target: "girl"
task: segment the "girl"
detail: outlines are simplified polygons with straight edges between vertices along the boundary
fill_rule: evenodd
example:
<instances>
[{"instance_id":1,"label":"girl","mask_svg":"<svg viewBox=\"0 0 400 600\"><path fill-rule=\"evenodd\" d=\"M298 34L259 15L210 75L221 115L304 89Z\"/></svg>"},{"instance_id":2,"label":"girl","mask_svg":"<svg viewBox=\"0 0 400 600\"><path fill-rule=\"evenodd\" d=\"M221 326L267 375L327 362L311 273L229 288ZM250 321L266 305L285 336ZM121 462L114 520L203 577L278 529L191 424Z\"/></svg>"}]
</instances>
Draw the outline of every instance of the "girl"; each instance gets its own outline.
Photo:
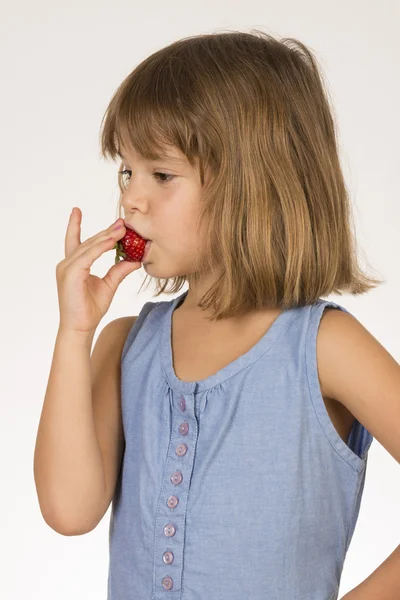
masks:
<instances>
[{"instance_id":1,"label":"girl","mask_svg":"<svg viewBox=\"0 0 400 600\"><path fill-rule=\"evenodd\" d=\"M180 40L148 57L122 82L107 108L101 140L103 157L122 158L119 180L124 221L80 243L81 211L74 210L67 229L64 260L57 265L60 323L35 451L35 480L43 517L54 530L69 536L93 531L111 504L108 600L336 600L343 564L356 524L365 480L368 452L375 434L394 455L400 453L393 405L384 399L400 381L396 362L343 306L320 298L333 293L363 294L381 283L360 270L351 224L350 203L339 161L335 126L315 57L305 45L294 39L277 40L260 30L196 36ZM102 329L91 355L93 336L122 279L141 265L124 261L112 266L103 280L89 274L92 262L124 236L128 226L152 242L142 264L160 293L175 294L188 282L188 289L170 301L146 302L137 316L116 319ZM386 368L379 409L368 390L378 377L371 345Z\"/></svg>"}]
</instances>

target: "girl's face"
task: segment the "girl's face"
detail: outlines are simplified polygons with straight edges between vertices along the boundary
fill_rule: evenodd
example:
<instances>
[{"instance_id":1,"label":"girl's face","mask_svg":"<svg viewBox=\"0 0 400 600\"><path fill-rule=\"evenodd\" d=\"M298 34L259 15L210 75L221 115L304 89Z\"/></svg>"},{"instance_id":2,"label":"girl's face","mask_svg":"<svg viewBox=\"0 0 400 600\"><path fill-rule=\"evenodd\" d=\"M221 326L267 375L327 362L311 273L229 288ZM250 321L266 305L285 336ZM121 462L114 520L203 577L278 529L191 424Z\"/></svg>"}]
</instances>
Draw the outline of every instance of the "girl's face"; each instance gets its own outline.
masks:
<instances>
[{"instance_id":1,"label":"girl's face","mask_svg":"<svg viewBox=\"0 0 400 600\"><path fill-rule=\"evenodd\" d=\"M195 259L198 254L199 243L196 223L202 189L198 169L192 168L186 157L176 147L171 147L166 157L161 160L153 161L145 159L136 152L121 150L124 174L123 179L126 188L121 200L125 222L142 236L151 240L149 251L143 265L149 275L159 278L169 278L193 273L195 269Z\"/></svg>"}]
</instances>

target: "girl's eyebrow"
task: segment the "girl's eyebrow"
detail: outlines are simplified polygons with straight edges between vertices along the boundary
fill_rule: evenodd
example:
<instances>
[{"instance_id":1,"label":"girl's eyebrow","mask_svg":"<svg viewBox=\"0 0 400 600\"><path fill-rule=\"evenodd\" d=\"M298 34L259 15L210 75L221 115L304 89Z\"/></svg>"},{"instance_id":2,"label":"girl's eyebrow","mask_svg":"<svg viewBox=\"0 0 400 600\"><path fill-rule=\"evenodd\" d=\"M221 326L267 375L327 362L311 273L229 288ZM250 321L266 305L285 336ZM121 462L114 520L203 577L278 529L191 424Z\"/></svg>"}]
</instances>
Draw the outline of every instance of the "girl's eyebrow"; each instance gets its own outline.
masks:
<instances>
[{"instance_id":1,"label":"girl's eyebrow","mask_svg":"<svg viewBox=\"0 0 400 600\"><path fill-rule=\"evenodd\" d=\"M186 159L182 159L180 158L167 155L161 155L160 157L159 155L159 160L164 160L177 163L184 163Z\"/></svg>"},{"instance_id":2,"label":"girl's eyebrow","mask_svg":"<svg viewBox=\"0 0 400 600\"><path fill-rule=\"evenodd\" d=\"M166 155L162 154L164 155L158 155L158 158L149 162L154 162L157 160L163 160L176 163L177 164L181 163L185 163L185 160L180 158L171 156L170 155ZM119 156L125 161L128 162L128 158L127 160L122 154L118 152Z\"/></svg>"}]
</instances>

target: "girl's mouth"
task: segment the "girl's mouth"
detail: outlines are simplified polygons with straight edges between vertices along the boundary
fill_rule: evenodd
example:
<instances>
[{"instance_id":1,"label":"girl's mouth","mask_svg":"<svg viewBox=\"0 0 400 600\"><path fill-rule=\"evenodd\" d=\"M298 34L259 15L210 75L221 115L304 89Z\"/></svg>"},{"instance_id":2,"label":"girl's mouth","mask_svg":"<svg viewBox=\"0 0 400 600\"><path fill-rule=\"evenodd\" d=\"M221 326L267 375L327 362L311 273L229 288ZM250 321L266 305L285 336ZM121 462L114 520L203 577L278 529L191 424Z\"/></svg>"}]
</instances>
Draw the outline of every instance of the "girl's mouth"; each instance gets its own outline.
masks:
<instances>
[{"instance_id":1,"label":"girl's mouth","mask_svg":"<svg viewBox=\"0 0 400 600\"><path fill-rule=\"evenodd\" d=\"M149 252L149 250L151 246L151 240L147 240L145 247L145 249L142 260L144 260L147 256Z\"/></svg>"},{"instance_id":2,"label":"girl's mouth","mask_svg":"<svg viewBox=\"0 0 400 600\"><path fill-rule=\"evenodd\" d=\"M152 241L147 238L146 238L143 236L131 226L125 222L124 223L126 228L131 230L133 231L143 239L147 242L150 241Z\"/></svg>"}]
</instances>

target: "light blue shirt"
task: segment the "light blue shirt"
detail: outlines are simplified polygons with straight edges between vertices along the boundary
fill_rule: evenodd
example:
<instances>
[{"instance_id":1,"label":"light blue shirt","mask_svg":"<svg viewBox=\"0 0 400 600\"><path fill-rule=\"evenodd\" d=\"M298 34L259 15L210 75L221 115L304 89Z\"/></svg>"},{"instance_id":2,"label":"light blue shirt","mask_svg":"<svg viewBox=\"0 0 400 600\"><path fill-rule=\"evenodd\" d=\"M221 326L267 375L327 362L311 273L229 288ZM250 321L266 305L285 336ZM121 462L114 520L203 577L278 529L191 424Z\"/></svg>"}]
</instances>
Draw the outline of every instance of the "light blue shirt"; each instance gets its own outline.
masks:
<instances>
[{"instance_id":1,"label":"light blue shirt","mask_svg":"<svg viewBox=\"0 0 400 600\"><path fill-rule=\"evenodd\" d=\"M247 352L208 378L195 382L184 382L175 375L172 361L171 332L171 315L186 295L187 291L172 300L145 303L125 342L121 359L121 395L123 423L126 445L111 512L109 542L108 600L336 600L344 561L357 521L366 474L367 454L374 437L356 420L346 444L336 430L325 407L318 380L316 346L317 332L324 307L331 306L350 312L336 303L320 299L315 303L281 312L261 339Z\"/></svg>"}]
</instances>

